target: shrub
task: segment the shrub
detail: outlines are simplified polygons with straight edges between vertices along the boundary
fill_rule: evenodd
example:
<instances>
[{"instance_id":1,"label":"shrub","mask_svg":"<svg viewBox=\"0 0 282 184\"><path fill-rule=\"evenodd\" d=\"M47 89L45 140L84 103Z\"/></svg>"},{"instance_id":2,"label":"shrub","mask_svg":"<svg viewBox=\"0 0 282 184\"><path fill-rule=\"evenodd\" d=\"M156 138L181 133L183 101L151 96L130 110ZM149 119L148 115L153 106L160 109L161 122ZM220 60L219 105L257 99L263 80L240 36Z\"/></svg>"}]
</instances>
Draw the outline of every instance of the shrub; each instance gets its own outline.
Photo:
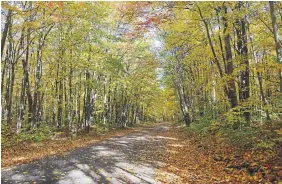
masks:
<instances>
[{"instance_id":1,"label":"shrub","mask_svg":"<svg viewBox=\"0 0 282 184\"><path fill-rule=\"evenodd\" d=\"M277 144L281 143L281 139L277 138L279 137L278 133L272 130L273 127L252 127L242 126L238 129L234 129L234 125L238 120L241 121L243 120L236 118L240 115L236 112L232 112L226 116L230 116L230 122L223 122L218 120L214 120L209 117L202 117L198 122L192 123L190 127L187 127L187 131L204 137L208 135L215 135L222 138L225 142L234 146L240 149L245 149L268 150L272 150ZM243 123L240 125L244 125Z\"/></svg>"},{"instance_id":2,"label":"shrub","mask_svg":"<svg viewBox=\"0 0 282 184\"><path fill-rule=\"evenodd\" d=\"M91 130L98 134L103 134L109 131L109 127L105 124L101 123L95 123L91 125Z\"/></svg>"},{"instance_id":3,"label":"shrub","mask_svg":"<svg viewBox=\"0 0 282 184\"><path fill-rule=\"evenodd\" d=\"M16 145L23 142L38 142L50 139L53 134L54 130L49 126L45 123L41 123L40 126L35 128L28 131L23 131L26 130L26 127L22 127L22 132L18 134L15 133L15 130L10 129L4 126L2 126L2 145L3 147L7 147L11 146Z\"/></svg>"}]
</instances>

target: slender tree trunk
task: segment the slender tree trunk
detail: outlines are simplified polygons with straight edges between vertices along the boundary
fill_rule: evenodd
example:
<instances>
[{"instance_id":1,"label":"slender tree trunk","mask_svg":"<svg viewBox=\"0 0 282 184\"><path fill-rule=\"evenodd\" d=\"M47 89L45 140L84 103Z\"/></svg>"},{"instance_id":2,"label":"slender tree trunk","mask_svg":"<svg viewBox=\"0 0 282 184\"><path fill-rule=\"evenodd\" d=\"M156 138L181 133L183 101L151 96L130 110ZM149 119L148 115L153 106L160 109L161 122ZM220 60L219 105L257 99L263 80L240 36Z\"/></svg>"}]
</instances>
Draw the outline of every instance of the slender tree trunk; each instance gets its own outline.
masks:
<instances>
[{"instance_id":1,"label":"slender tree trunk","mask_svg":"<svg viewBox=\"0 0 282 184\"><path fill-rule=\"evenodd\" d=\"M8 10L8 14L6 20L6 24L5 22L4 29L2 34L1 43L1 57L2 59L5 44L8 33L8 30L11 24L12 10Z\"/></svg>"},{"instance_id":2,"label":"slender tree trunk","mask_svg":"<svg viewBox=\"0 0 282 184\"><path fill-rule=\"evenodd\" d=\"M250 96L250 91L249 72L248 49L247 44L247 32L246 17L242 17L244 18L238 19L236 21L236 27L235 27L237 35L237 41L238 53L240 57L241 61L241 63L240 63L244 68L241 72L240 70L239 79L239 97L240 101L244 102L248 100ZM249 124L251 116L249 110L248 106L247 108L243 108L243 114L247 123ZM237 8L239 12L242 6L242 2L238 2L237 7Z\"/></svg>"},{"instance_id":3,"label":"slender tree trunk","mask_svg":"<svg viewBox=\"0 0 282 184\"><path fill-rule=\"evenodd\" d=\"M131 108L131 116L130 125L133 126L134 125L135 113L135 105L133 104Z\"/></svg>"},{"instance_id":4,"label":"slender tree trunk","mask_svg":"<svg viewBox=\"0 0 282 184\"><path fill-rule=\"evenodd\" d=\"M63 84L64 98L64 106L65 104L64 111L64 125L67 129L68 131L69 129L69 115L70 111L69 106L69 101L67 93L66 83L64 80Z\"/></svg>"},{"instance_id":5,"label":"slender tree trunk","mask_svg":"<svg viewBox=\"0 0 282 184\"><path fill-rule=\"evenodd\" d=\"M224 53L222 39L220 33L220 32L219 32L219 36L218 34L220 45L221 53L224 65L225 73L227 73L227 69L226 58ZM220 31L221 31L220 22L219 16L217 14L217 20L219 27L219 31ZM223 29L225 30L225 28ZM225 33L225 31L223 32ZM224 17L223 18L224 20Z\"/></svg>"},{"instance_id":6,"label":"slender tree trunk","mask_svg":"<svg viewBox=\"0 0 282 184\"><path fill-rule=\"evenodd\" d=\"M111 78L110 76L109 78L109 82L108 80L109 85L108 90L107 105L107 115L106 117L109 125L112 126L111 115L112 117L112 111L111 106L112 108L111 103L111 98L112 92L110 88Z\"/></svg>"},{"instance_id":7,"label":"slender tree trunk","mask_svg":"<svg viewBox=\"0 0 282 184\"><path fill-rule=\"evenodd\" d=\"M7 116L7 124L11 125L12 121L12 105L13 97L13 93L15 78L15 64L13 61L11 68L11 77L10 92L8 103L7 112L8 113Z\"/></svg>"},{"instance_id":8,"label":"slender tree trunk","mask_svg":"<svg viewBox=\"0 0 282 184\"><path fill-rule=\"evenodd\" d=\"M29 49L27 47L26 59L24 60L22 60L22 62L24 73L24 82L26 90L26 92L28 103L28 123L31 123L32 122L33 114L33 102L31 93L30 88L29 81L28 64Z\"/></svg>"},{"instance_id":9,"label":"slender tree trunk","mask_svg":"<svg viewBox=\"0 0 282 184\"><path fill-rule=\"evenodd\" d=\"M118 100L116 100L115 109L115 111L116 109L115 114L116 115L115 122L118 127L120 124L119 107L120 108ZM117 98L118 98L118 91L120 91L120 88L118 87L119 85L118 83L116 89L117 89L119 89L115 91L117 92L117 96L116 94Z\"/></svg>"},{"instance_id":10,"label":"slender tree trunk","mask_svg":"<svg viewBox=\"0 0 282 184\"><path fill-rule=\"evenodd\" d=\"M191 122L191 117L189 113L189 108L187 96L185 94L184 88L182 85L181 93L183 97L183 102L184 114L184 118L186 126L190 126Z\"/></svg>"},{"instance_id":11,"label":"slender tree trunk","mask_svg":"<svg viewBox=\"0 0 282 184\"><path fill-rule=\"evenodd\" d=\"M126 122L127 124L126 119L127 104L126 94L124 93L126 93L124 88L123 86L122 93L122 112L121 117L122 127L126 127L127 126Z\"/></svg>"},{"instance_id":12,"label":"slender tree trunk","mask_svg":"<svg viewBox=\"0 0 282 184\"><path fill-rule=\"evenodd\" d=\"M230 38L230 34L227 32L228 26L228 21L226 17L227 16L223 16L224 29L223 34L224 32L225 53L226 62L227 62L226 70L226 74L230 76L231 78L228 82L228 97L232 108L236 107L238 104L236 91L236 87L234 79L233 80L232 75L234 68L233 69L232 54ZM227 7L225 6L223 6L224 12L224 14L227 14Z\"/></svg>"},{"instance_id":13,"label":"slender tree trunk","mask_svg":"<svg viewBox=\"0 0 282 184\"><path fill-rule=\"evenodd\" d=\"M214 58L214 62L215 62L219 71L220 76L222 79L223 75L223 71L221 67L220 63L217 56L212 42L209 30L208 24L206 20L203 16L200 8L198 6L198 10L201 18L204 24L206 32L208 39L209 44ZM227 96L228 96L228 90L226 86L224 84L224 91Z\"/></svg>"},{"instance_id":14,"label":"slender tree trunk","mask_svg":"<svg viewBox=\"0 0 282 184\"><path fill-rule=\"evenodd\" d=\"M56 117L57 105L56 107L58 100L58 89L59 75L60 65L58 61L57 66L57 70L55 82L55 90L53 102L53 107L52 118L52 122L55 123L56 121L56 126L59 127L58 123L56 119Z\"/></svg>"},{"instance_id":15,"label":"slender tree trunk","mask_svg":"<svg viewBox=\"0 0 282 184\"><path fill-rule=\"evenodd\" d=\"M189 113L188 104L186 102L184 95L183 89L180 83L177 84L177 89L179 100L180 108L182 112L184 119L184 123L185 121L186 126L190 126L191 122L191 118Z\"/></svg>"},{"instance_id":16,"label":"slender tree trunk","mask_svg":"<svg viewBox=\"0 0 282 184\"><path fill-rule=\"evenodd\" d=\"M113 94L113 98L112 105L111 110L112 108L112 113L111 120L113 124L113 127L115 127L117 123L116 120L117 115L116 112L117 107L116 105L117 101L116 103L117 93L117 86L115 86Z\"/></svg>"},{"instance_id":17,"label":"slender tree trunk","mask_svg":"<svg viewBox=\"0 0 282 184\"><path fill-rule=\"evenodd\" d=\"M61 79L58 80L60 80L59 82L59 86L58 95L59 93L58 101L58 105L57 120L57 127L60 128L61 128L62 124L62 114L63 108L62 110L63 103L62 105L63 99L63 84Z\"/></svg>"},{"instance_id":18,"label":"slender tree trunk","mask_svg":"<svg viewBox=\"0 0 282 184\"><path fill-rule=\"evenodd\" d=\"M81 88L81 79L82 73L80 72L79 78L79 82L77 91L78 91L77 106L77 114L76 112L77 116L77 132L81 127L81 115L80 117L81 111L80 113L81 109L81 92L80 94Z\"/></svg>"},{"instance_id":19,"label":"slender tree trunk","mask_svg":"<svg viewBox=\"0 0 282 184\"><path fill-rule=\"evenodd\" d=\"M10 93L10 89L11 73L11 64L10 64L11 62L9 58L9 56L5 59L7 59L6 72L5 71L6 75L6 89L4 104L5 104L4 117L6 118L6 122L8 126L8 108L10 107L8 107L10 96L9 98Z\"/></svg>"},{"instance_id":20,"label":"slender tree trunk","mask_svg":"<svg viewBox=\"0 0 282 184\"><path fill-rule=\"evenodd\" d=\"M263 88L262 75L260 72L257 72L257 76L259 84L261 99L265 108L266 104L267 106L267 104ZM264 111L266 112L266 116L267 120L271 120L270 117L269 110L267 109Z\"/></svg>"},{"instance_id":21,"label":"slender tree trunk","mask_svg":"<svg viewBox=\"0 0 282 184\"><path fill-rule=\"evenodd\" d=\"M263 89L263 82L262 73L257 71L257 77L259 85L261 99L263 104L263 108L264 107L268 104L267 103L265 96L265 93ZM252 39L250 39L251 41L252 50L254 59L256 64L259 64L258 58L256 52L255 52L253 44ZM267 109L265 110L266 114L266 118L268 121L271 120L269 110ZM262 60L262 64L263 62L264 54L263 53Z\"/></svg>"},{"instance_id":22,"label":"slender tree trunk","mask_svg":"<svg viewBox=\"0 0 282 184\"><path fill-rule=\"evenodd\" d=\"M39 108L40 90L40 86L42 71L42 58L43 40L43 35L41 35L39 39L38 47L37 52L37 62L35 78L35 87L34 91L33 108L33 119L32 126L34 126L36 122L37 124L39 120Z\"/></svg>"},{"instance_id":23,"label":"slender tree trunk","mask_svg":"<svg viewBox=\"0 0 282 184\"><path fill-rule=\"evenodd\" d=\"M68 121L70 130L72 127L72 123L73 113L74 115L73 110L73 101L72 86L72 79L73 73L72 64L70 64L69 79L69 94L68 109L68 113L67 117Z\"/></svg>"},{"instance_id":24,"label":"slender tree trunk","mask_svg":"<svg viewBox=\"0 0 282 184\"><path fill-rule=\"evenodd\" d=\"M22 80L21 90L20 101L19 110L17 122L17 127L16 132L18 133L22 132L21 131L22 122L24 114L25 98L25 79Z\"/></svg>"},{"instance_id":25,"label":"slender tree trunk","mask_svg":"<svg viewBox=\"0 0 282 184\"><path fill-rule=\"evenodd\" d=\"M277 25L274 7L274 3L273 1L269 1L270 8L270 12L272 21L273 34L274 34L275 45L277 57L278 62L282 63L282 52L281 47L279 42L279 38ZM280 68L279 72L280 84L280 91L282 94L282 72Z\"/></svg>"},{"instance_id":26,"label":"slender tree trunk","mask_svg":"<svg viewBox=\"0 0 282 184\"><path fill-rule=\"evenodd\" d=\"M107 78L106 74L104 78L103 91L104 95L103 106L104 106L103 113L103 124L105 125L107 122L107 114L108 110L107 95L106 89L107 83Z\"/></svg>"},{"instance_id":27,"label":"slender tree trunk","mask_svg":"<svg viewBox=\"0 0 282 184\"><path fill-rule=\"evenodd\" d=\"M85 96L84 100L85 98L84 107L84 113L85 129L88 133L89 132L90 124L90 110L91 90L89 83L90 83L90 72L88 68L85 73L86 78L85 87Z\"/></svg>"},{"instance_id":28,"label":"slender tree trunk","mask_svg":"<svg viewBox=\"0 0 282 184\"><path fill-rule=\"evenodd\" d=\"M4 87L3 89L4 85L4 81L6 68L7 62L7 58L5 58L3 62L3 66L2 64L3 67L1 75L1 90L3 93L4 89L3 91Z\"/></svg>"},{"instance_id":29,"label":"slender tree trunk","mask_svg":"<svg viewBox=\"0 0 282 184\"><path fill-rule=\"evenodd\" d=\"M43 113L44 111L43 110L44 96L45 93L43 92L41 95L40 99L39 100L39 112L38 117L40 122L44 121L43 120ZM37 125L40 126L40 124Z\"/></svg>"},{"instance_id":30,"label":"slender tree trunk","mask_svg":"<svg viewBox=\"0 0 282 184\"><path fill-rule=\"evenodd\" d=\"M42 64L43 48L47 37L54 25L54 24L50 26L49 27L48 29L44 28L41 33L38 41L37 56L36 62L35 79L34 95L33 106L33 119L32 126L36 125L35 124L35 123L39 123L40 119L40 114L42 114L42 112L40 112L40 100L41 94L40 90L41 86L42 68Z\"/></svg>"}]
</instances>

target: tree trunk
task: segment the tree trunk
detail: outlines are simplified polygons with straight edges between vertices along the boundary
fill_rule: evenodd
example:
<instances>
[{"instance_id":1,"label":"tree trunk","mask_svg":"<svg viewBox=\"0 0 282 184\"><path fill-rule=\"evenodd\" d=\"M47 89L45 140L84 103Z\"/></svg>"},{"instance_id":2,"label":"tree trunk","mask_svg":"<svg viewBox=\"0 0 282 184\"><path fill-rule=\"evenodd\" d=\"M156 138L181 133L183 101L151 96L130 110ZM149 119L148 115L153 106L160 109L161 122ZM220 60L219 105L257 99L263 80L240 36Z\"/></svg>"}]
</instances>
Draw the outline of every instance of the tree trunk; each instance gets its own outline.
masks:
<instances>
[{"instance_id":1,"label":"tree trunk","mask_svg":"<svg viewBox=\"0 0 282 184\"><path fill-rule=\"evenodd\" d=\"M64 125L67 129L68 131L69 129L69 115L70 111L69 106L69 101L67 93L66 83L64 80L63 84L64 98L64 106L65 104L64 111Z\"/></svg>"},{"instance_id":2,"label":"tree trunk","mask_svg":"<svg viewBox=\"0 0 282 184\"><path fill-rule=\"evenodd\" d=\"M40 89L42 70L42 58L43 40L43 35L41 35L39 39L38 47L37 52L37 62L36 69L35 80L35 84L33 104L33 119L32 126L34 126L36 122L37 124L39 120L39 105L40 93Z\"/></svg>"},{"instance_id":3,"label":"tree trunk","mask_svg":"<svg viewBox=\"0 0 282 184\"><path fill-rule=\"evenodd\" d=\"M31 93L30 88L29 76L28 69L29 50L27 47L26 55L26 59L24 60L22 60L22 62L24 73L24 82L26 90L26 92L28 103L28 123L31 123L32 122L33 114L33 102Z\"/></svg>"},{"instance_id":4,"label":"tree trunk","mask_svg":"<svg viewBox=\"0 0 282 184\"><path fill-rule=\"evenodd\" d=\"M265 96L265 93L263 89L263 82L262 73L257 71L257 77L259 85L261 99L263 103L263 107L264 107L268 104L267 103ZM255 52L253 44L252 39L250 39L251 43L253 56L256 64L259 64L258 58L256 52ZM266 118L268 121L272 119L270 117L269 110L267 109L265 110L266 114ZM263 62L264 54L263 53L262 60L262 64Z\"/></svg>"},{"instance_id":5,"label":"tree trunk","mask_svg":"<svg viewBox=\"0 0 282 184\"><path fill-rule=\"evenodd\" d=\"M91 90L89 83L90 83L90 72L88 68L85 73L86 80L85 85L85 96L84 100L85 98L84 107L84 118L85 118L84 120L85 124L84 122L85 129L88 133L89 132L90 124L90 110Z\"/></svg>"},{"instance_id":6,"label":"tree trunk","mask_svg":"<svg viewBox=\"0 0 282 184\"><path fill-rule=\"evenodd\" d=\"M4 117L6 118L6 122L8 126L8 108L10 107L8 107L10 96L9 98L10 93L10 89L11 73L11 63L10 58L8 55L7 57L6 60L7 58L6 73L5 71L6 75L6 89L4 104L5 104Z\"/></svg>"},{"instance_id":7,"label":"tree trunk","mask_svg":"<svg viewBox=\"0 0 282 184\"><path fill-rule=\"evenodd\" d=\"M1 43L1 57L2 59L5 44L8 32L9 26L10 28L11 22L12 10L8 10L8 13L5 25L4 24L4 29L2 34Z\"/></svg>"},{"instance_id":8,"label":"tree trunk","mask_svg":"<svg viewBox=\"0 0 282 184\"><path fill-rule=\"evenodd\" d=\"M77 132L81 127L81 115L80 117L81 111L80 113L81 109L81 101L80 103L81 99L81 92L80 94L81 88L81 77L82 75L80 71L79 80L78 88L77 90L78 96L76 102L77 106L76 110L77 109L76 113L77 119L77 128L76 126Z\"/></svg>"},{"instance_id":9,"label":"tree trunk","mask_svg":"<svg viewBox=\"0 0 282 184\"><path fill-rule=\"evenodd\" d=\"M226 17L227 16L223 16L224 29L223 34L224 32L225 53L226 62L227 62L226 70L226 74L231 77L232 77L233 70L232 53L230 39L230 35L227 31L228 27L228 21ZM238 104L236 91L236 87L235 82L233 78L231 78L228 82L228 97L232 108L236 107ZM224 12L224 14L227 14L227 7L225 6L223 6Z\"/></svg>"},{"instance_id":10,"label":"tree trunk","mask_svg":"<svg viewBox=\"0 0 282 184\"><path fill-rule=\"evenodd\" d=\"M21 91L20 101L19 110L17 122L17 127L16 132L19 133L21 132L21 129L24 112L25 100L25 79L22 80Z\"/></svg>"},{"instance_id":11,"label":"tree trunk","mask_svg":"<svg viewBox=\"0 0 282 184\"><path fill-rule=\"evenodd\" d=\"M15 78L15 64L13 61L11 68L12 66L11 71L11 77L10 92L8 103L7 110L7 124L10 125L11 125L12 121L12 105L13 97L13 93Z\"/></svg>"},{"instance_id":12,"label":"tree trunk","mask_svg":"<svg viewBox=\"0 0 282 184\"><path fill-rule=\"evenodd\" d=\"M260 91L261 97L261 99L265 108L266 104L267 106L266 98L265 100L265 95L263 89L262 78L262 74L259 72L257 72L257 76L259 84ZM270 117L269 110L267 109L265 110L266 114L266 118L267 120L271 120Z\"/></svg>"},{"instance_id":13,"label":"tree trunk","mask_svg":"<svg viewBox=\"0 0 282 184\"><path fill-rule=\"evenodd\" d=\"M237 35L237 43L238 53L240 57L241 61L240 64L245 67L244 68L241 72L240 70L239 79L239 97L240 101L245 102L249 99L250 95L249 71L248 51L247 42L247 32L246 17L244 16L243 18L239 19L236 20L236 27L235 27ZM248 125L250 121L250 112L248 112L249 108L247 107L242 109L244 110L243 114L247 123ZM242 6L242 2L238 2L237 7L237 8L239 12Z\"/></svg>"},{"instance_id":14,"label":"tree trunk","mask_svg":"<svg viewBox=\"0 0 282 184\"><path fill-rule=\"evenodd\" d=\"M198 10L201 18L204 24L206 32L208 39L209 44L214 58L214 62L215 62L219 71L220 76L222 79L223 75L223 72L219 61L214 48L211 38L209 31L208 23L207 22L203 16L200 8L198 6ZM225 85L223 86L225 94L228 96L228 90L226 86Z\"/></svg>"},{"instance_id":15,"label":"tree trunk","mask_svg":"<svg viewBox=\"0 0 282 184\"><path fill-rule=\"evenodd\" d=\"M68 109L68 116L67 116L69 127L70 129L72 126L73 110L73 101L72 86L72 79L73 73L72 64L70 64L69 80L69 94Z\"/></svg>"},{"instance_id":16,"label":"tree trunk","mask_svg":"<svg viewBox=\"0 0 282 184\"><path fill-rule=\"evenodd\" d=\"M106 74L104 78L103 91L104 95L103 106L104 106L103 113L103 124L105 125L107 122L107 115L108 111L107 96L106 88L107 82L107 78Z\"/></svg>"},{"instance_id":17,"label":"tree trunk","mask_svg":"<svg viewBox=\"0 0 282 184\"><path fill-rule=\"evenodd\" d=\"M282 52L281 47L279 42L279 38L277 25L276 18L274 10L274 3L273 1L269 1L270 8L270 12L272 21L273 33L274 35L275 45L277 57L278 62L282 63ZM280 91L282 94L282 72L280 68L279 72L280 84Z\"/></svg>"},{"instance_id":18,"label":"tree trunk","mask_svg":"<svg viewBox=\"0 0 282 184\"><path fill-rule=\"evenodd\" d=\"M60 128L61 128L62 124L62 107L63 103L62 105L63 99L63 84L61 80L62 79L58 79L60 80L59 82L59 86L58 95L59 93L58 102L58 110L57 115L58 113L57 118L57 127Z\"/></svg>"},{"instance_id":19,"label":"tree trunk","mask_svg":"<svg viewBox=\"0 0 282 184\"><path fill-rule=\"evenodd\" d=\"M6 68L7 62L7 57L6 57L3 62L4 62L2 66L3 66L2 72L1 75L1 90L3 93L4 89L3 91L4 87L3 89L4 85L4 81Z\"/></svg>"},{"instance_id":20,"label":"tree trunk","mask_svg":"<svg viewBox=\"0 0 282 184\"><path fill-rule=\"evenodd\" d=\"M127 115L126 117L127 113L126 114L127 110L127 103L126 92L124 88L122 90L122 110L121 117L122 127L126 127L127 125Z\"/></svg>"},{"instance_id":21,"label":"tree trunk","mask_svg":"<svg viewBox=\"0 0 282 184\"><path fill-rule=\"evenodd\" d=\"M35 123L39 123L40 119L40 114L43 112L40 112L40 100L41 94L40 90L41 86L42 68L42 64L43 48L47 37L52 28L53 28L54 24L53 23L46 31L46 28L43 29L41 33L38 41L37 56L36 61L35 80L34 96L33 105L33 119L32 126L36 125L35 124Z\"/></svg>"}]
</instances>

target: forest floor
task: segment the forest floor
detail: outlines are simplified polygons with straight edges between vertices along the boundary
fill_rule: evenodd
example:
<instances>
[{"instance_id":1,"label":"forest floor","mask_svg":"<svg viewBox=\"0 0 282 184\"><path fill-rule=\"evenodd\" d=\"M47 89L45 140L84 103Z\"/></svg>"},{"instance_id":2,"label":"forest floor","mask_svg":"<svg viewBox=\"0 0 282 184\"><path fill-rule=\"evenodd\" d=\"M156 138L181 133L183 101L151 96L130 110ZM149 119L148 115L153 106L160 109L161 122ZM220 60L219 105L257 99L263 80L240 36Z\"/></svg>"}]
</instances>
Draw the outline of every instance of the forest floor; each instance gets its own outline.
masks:
<instances>
[{"instance_id":1,"label":"forest floor","mask_svg":"<svg viewBox=\"0 0 282 184\"><path fill-rule=\"evenodd\" d=\"M236 151L236 149L220 142L216 139L210 138L205 141L191 137L183 127L166 123L151 126L115 131L95 139L86 138L83 140L67 141L73 142L71 147L66 141L56 142L47 142L32 148L28 145L22 152L19 150L13 152L10 150L2 150L2 164L7 167L0 173L2 174L1 183L72 183L112 183L116 184L121 183L245 183L248 181L254 183L277 183L281 178L282 171L279 164L281 160L277 160L266 164L253 161L253 153L246 151ZM28 162L28 163L11 167L12 165ZM30 159L23 159L28 156ZM262 165L266 167L264 171ZM65 151L71 151L69 154Z\"/></svg>"}]
</instances>

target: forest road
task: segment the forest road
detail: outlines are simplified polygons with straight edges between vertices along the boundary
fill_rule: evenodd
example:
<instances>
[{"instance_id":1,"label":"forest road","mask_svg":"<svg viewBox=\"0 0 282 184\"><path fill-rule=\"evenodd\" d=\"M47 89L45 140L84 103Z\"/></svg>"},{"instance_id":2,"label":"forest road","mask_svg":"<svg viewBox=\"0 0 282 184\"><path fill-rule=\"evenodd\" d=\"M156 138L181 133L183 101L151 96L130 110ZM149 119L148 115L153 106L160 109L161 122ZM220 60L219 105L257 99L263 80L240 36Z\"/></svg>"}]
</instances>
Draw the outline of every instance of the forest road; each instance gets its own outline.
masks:
<instances>
[{"instance_id":1,"label":"forest road","mask_svg":"<svg viewBox=\"0 0 282 184\"><path fill-rule=\"evenodd\" d=\"M58 155L52 156L26 164L20 165L13 168L9 168L1 171L1 183L36 183L77 184L106 184L111 183L115 184L126 183L160 183L155 180L157 174L157 170L164 164L153 158L156 157L155 152L161 152L165 151L165 147L166 137L159 136L163 132L168 131L170 128L169 124L159 124L152 127L144 128L134 133L123 136L113 137L98 144L93 144L86 147L76 149L65 155Z\"/></svg>"}]
</instances>

